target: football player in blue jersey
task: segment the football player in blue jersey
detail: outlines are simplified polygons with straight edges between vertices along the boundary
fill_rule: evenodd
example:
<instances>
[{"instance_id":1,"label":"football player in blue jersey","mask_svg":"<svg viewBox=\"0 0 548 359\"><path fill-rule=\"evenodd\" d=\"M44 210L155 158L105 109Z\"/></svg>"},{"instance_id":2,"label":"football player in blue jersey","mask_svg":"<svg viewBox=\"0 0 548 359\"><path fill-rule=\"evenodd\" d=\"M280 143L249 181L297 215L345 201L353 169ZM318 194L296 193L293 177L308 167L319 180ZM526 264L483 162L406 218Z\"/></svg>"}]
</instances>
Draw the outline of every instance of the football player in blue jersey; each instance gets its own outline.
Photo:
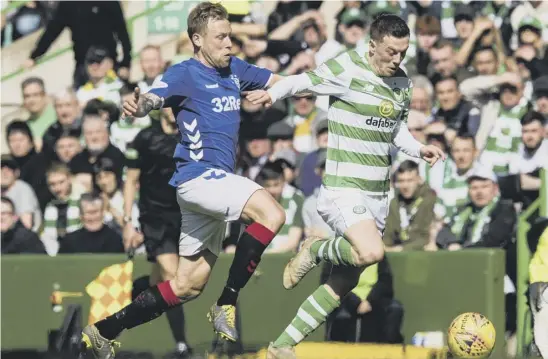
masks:
<instances>
[{"instance_id":1,"label":"football player in blue jersey","mask_svg":"<svg viewBox=\"0 0 548 359\"><path fill-rule=\"evenodd\" d=\"M135 88L134 99L124 103L124 115L142 118L152 110L169 107L174 111L181 137L174 154L176 169L169 183L176 188L182 219L179 246L179 262L176 278L159 284L144 291L130 304L121 311L83 329L82 341L88 351L97 359L111 359L114 355L114 339L125 329L129 329L155 319L167 310L199 296L206 284L212 269L222 248L227 222L239 220L249 225L239 239L235 255L224 290L216 303L211 306L208 317L219 335L230 341L237 341L235 306L239 292L247 283L260 261L262 254L285 221L284 209L264 189L249 179L233 174L240 122L240 92L267 88L278 80L278 76L231 56L231 28L225 8L219 4L204 2L194 8L188 16L188 34L194 46L195 57L170 67L148 93L142 94Z\"/></svg>"}]
</instances>

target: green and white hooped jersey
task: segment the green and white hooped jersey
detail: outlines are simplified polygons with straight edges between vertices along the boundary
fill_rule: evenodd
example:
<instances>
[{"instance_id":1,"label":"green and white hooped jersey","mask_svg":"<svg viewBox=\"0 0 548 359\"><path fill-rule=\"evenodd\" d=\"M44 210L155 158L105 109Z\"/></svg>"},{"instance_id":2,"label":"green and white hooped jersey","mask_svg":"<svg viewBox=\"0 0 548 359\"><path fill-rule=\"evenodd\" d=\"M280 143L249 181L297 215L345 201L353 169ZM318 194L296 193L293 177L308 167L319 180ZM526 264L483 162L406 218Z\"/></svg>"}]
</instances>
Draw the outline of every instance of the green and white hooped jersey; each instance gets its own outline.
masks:
<instances>
[{"instance_id":1,"label":"green and white hooped jersey","mask_svg":"<svg viewBox=\"0 0 548 359\"><path fill-rule=\"evenodd\" d=\"M527 99L522 98L519 104L509 110L501 108L497 119L487 139L486 145L481 155L480 161L482 164L490 166L495 174L499 175L507 175L509 172L509 164L515 154L517 154L521 140L521 126L520 119L525 115L529 108Z\"/></svg>"},{"instance_id":2,"label":"green and white hooped jersey","mask_svg":"<svg viewBox=\"0 0 548 359\"><path fill-rule=\"evenodd\" d=\"M451 218L458 207L464 205L468 200L468 186L467 179L472 172L472 168L477 164L474 164L466 173L459 175L455 162L450 158L444 162L439 164L432 168L427 164L422 165L421 174L429 186L436 192L437 198L435 209L435 213L439 217Z\"/></svg>"},{"instance_id":3,"label":"green and white hooped jersey","mask_svg":"<svg viewBox=\"0 0 548 359\"><path fill-rule=\"evenodd\" d=\"M382 78L375 75L364 53L360 54L355 50L350 50L326 62L314 70L306 73L312 82L311 92L331 93L328 115L329 134L326 166L323 184L330 189L354 189L364 191L367 195L386 196L389 190L390 147L402 121L406 122L411 94L411 81L402 70L398 70L395 77Z\"/></svg>"}]
</instances>

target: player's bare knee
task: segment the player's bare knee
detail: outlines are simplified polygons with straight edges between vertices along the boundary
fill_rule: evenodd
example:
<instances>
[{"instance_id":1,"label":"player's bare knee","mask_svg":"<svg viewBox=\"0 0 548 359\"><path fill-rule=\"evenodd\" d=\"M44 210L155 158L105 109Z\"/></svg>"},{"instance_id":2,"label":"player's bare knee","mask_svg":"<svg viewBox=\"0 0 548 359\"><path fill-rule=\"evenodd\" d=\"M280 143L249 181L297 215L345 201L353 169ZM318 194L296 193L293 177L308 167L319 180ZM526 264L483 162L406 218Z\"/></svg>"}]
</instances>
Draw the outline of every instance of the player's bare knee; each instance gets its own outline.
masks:
<instances>
[{"instance_id":1,"label":"player's bare knee","mask_svg":"<svg viewBox=\"0 0 548 359\"><path fill-rule=\"evenodd\" d=\"M276 202L272 201L274 202L264 208L259 217L256 221L267 228L273 232L277 232L283 225L285 223L286 217L283 207Z\"/></svg>"},{"instance_id":2,"label":"player's bare knee","mask_svg":"<svg viewBox=\"0 0 548 359\"><path fill-rule=\"evenodd\" d=\"M354 262L355 267L359 267L368 266L377 263L383 260L384 256L384 248L380 247L373 247L371 248L363 249L358 254L358 251L354 257L355 264Z\"/></svg>"},{"instance_id":3,"label":"player's bare knee","mask_svg":"<svg viewBox=\"0 0 548 359\"><path fill-rule=\"evenodd\" d=\"M199 287L193 286L190 282L186 281L174 280L173 283L175 284L173 287L174 294L184 302L197 298L202 292L203 287Z\"/></svg>"}]
</instances>

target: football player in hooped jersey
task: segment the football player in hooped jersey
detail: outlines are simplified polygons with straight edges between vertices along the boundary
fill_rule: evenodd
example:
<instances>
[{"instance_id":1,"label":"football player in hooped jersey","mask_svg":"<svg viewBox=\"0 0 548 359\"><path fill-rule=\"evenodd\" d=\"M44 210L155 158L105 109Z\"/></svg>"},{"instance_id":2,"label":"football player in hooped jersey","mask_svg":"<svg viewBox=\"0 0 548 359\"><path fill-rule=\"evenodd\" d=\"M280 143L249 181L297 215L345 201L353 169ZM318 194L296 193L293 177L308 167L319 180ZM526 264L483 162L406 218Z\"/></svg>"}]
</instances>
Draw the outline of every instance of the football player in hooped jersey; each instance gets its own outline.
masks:
<instances>
[{"instance_id":1,"label":"football player in hooped jersey","mask_svg":"<svg viewBox=\"0 0 548 359\"><path fill-rule=\"evenodd\" d=\"M445 154L435 146L421 144L412 137L407 127L407 118L411 94L411 81L399 67L409 46L409 29L406 23L396 15L384 14L376 18L371 25L369 50L359 49L351 50L329 60L312 71L283 79L267 91L257 89L246 95L252 103L270 105L279 99L302 92L331 96L328 114L328 141L326 167L317 202L317 211L336 234L336 239L310 238L303 243L300 251L286 266L283 276L283 284L286 289L294 288L306 274L323 260L335 265L326 284L321 286L303 302L295 317L279 338L268 347L267 359L296 359L294 347L323 323L328 315L339 306L341 300L358 282L360 275L366 267L381 261L384 256L382 234L388 209L390 150L393 145L412 157L422 158L432 166L440 159L445 160Z\"/></svg>"},{"instance_id":2,"label":"football player in hooped jersey","mask_svg":"<svg viewBox=\"0 0 548 359\"><path fill-rule=\"evenodd\" d=\"M177 188L177 199L181 210L182 220L179 244L179 265L175 279L161 283L144 291L129 305L117 313L84 329L82 340L87 348L96 358L108 359L114 356L113 341L124 329L129 329L155 319L167 310L195 298L202 292L221 249L227 221L241 220L249 225L239 239L234 259L230 269L226 286L218 300L210 309L208 316L218 334L230 341L236 341L238 337L235 325L235 306L239 291L245 286L261 259L261 255L285 221L284 210L265 190L249 179L233 174L240 121L240 92L266 88L279 79L269 71L253 66L230 55L231 47L231 29L226 10L221 5L204 2L194 8L188 16L188 33L194 46L195 54L193 58L170 67L148 93L142 94L136 88L134 99L124 103L124 115L142 118L152 110L167 107L172 108L182 138L175 151L176 168L169 184Z\"/></svg>"}]
</instances>

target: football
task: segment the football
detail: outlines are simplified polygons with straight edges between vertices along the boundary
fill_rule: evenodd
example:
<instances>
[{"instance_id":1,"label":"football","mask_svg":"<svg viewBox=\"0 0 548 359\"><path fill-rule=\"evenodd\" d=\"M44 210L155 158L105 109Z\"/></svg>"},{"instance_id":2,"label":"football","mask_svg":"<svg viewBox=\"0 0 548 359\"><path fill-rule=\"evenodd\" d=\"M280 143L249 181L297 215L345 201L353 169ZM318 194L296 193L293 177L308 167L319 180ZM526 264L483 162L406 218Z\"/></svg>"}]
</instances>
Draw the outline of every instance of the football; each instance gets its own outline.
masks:
<instances>
[{"instance_id":1,"label":"football","mask_svg":"<svg viewBox=\"0 0 548 359\"><path fill-rule=\"evenodd\" d=\"M487 358L491 353L495 345L496 333L494 326L488 318L481 314L469 312L470 313L464 313L455 318L448 329L448 347L454 358L464 359L481 358Z\"/></svg>"}]
</instances>

